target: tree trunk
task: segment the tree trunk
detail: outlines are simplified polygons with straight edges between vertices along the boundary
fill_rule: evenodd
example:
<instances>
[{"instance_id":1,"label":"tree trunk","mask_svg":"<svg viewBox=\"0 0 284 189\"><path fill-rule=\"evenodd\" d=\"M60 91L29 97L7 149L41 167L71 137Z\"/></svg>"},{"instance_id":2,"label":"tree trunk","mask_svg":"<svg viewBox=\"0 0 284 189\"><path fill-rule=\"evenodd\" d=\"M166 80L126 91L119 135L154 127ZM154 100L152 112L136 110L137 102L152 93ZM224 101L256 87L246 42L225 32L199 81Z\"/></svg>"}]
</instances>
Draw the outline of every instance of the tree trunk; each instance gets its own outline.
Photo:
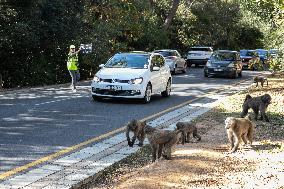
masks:
<instances>
[{"instance_id":1,"label":"tree trunk","mask_svg":"<svg viewBox=\"0 0 284 189\"><path fill-rule=\"evenodd\" d=\"M164 23L164 29L166 30L170 27L172 20L175 15L179 5L180 1L181 0L173 0L172 8L171 9Z\"/></svg>"}]
</instances>

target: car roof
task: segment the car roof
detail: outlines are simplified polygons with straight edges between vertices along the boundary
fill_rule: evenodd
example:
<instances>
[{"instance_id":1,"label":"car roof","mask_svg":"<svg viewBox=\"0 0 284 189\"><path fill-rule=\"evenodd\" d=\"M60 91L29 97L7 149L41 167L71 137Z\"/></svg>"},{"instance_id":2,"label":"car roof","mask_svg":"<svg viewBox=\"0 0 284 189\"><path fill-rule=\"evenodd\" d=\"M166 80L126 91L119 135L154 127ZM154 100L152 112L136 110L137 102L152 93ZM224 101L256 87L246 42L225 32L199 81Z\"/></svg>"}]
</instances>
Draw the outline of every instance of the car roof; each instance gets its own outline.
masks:
<instances>
[{"instance_id":1,"label":"car roof","mask_svg":"<svg viewBox=\"0 0 284 189\"><path fill-rule=\"evenodd\" d=\"M227 50L217 50L214 52L226 52L235 53L239 53L237 51Z\"/></svg>"},{"instance_id":2,"label":"car roof","mask_svg":"<svg viewBox=\"0 0 284 189\"><path fill-rule=\"evenodd\" d=\"M119 54L128 55L134 54L139 55L151 55L151 53L142 51L133 51L129 52L120 52L115 54Z\"/></svg>"},{"instance_id":3,"label":"car roof","mask_svg":"<svg viewBox=\"0 0 284 189\"><path fill-rule=\"evenodd\" d=\"M242 51L255 52L257 51L255 50L243 49L241 51L240 49L240 53Z\"/></svg>"},{"instance_id":4,"label":"car roof","mask_svg":"<svg viewBox=\"0 0 284 189\"><path fill-rule=\"evenodd\" d=\"M158 52L157 51L159 52L164 51L177 51L174 49L161 49L159 50L154 50L154 52Z\"/></svg>"}]
</instances>

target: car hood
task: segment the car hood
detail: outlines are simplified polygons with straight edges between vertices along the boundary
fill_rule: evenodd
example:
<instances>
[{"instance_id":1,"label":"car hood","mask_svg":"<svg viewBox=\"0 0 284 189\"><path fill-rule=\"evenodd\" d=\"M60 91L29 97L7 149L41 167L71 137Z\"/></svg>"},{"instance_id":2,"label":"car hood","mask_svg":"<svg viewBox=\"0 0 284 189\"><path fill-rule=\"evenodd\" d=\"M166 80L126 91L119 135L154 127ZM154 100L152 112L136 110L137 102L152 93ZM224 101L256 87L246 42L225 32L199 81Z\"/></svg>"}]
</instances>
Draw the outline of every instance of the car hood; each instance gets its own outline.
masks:
<instances>
[{"instance_id":1,"label":"car hood","mask_svg":"<svg viewBox=\"0 0 284 189\"><path fill-rule=\"evenodd\" d=\"M210 63L214 66L223 66L221 67L227 66L231 63L235 62L233 61L213 61Z\"/></svg>"},{"instance_id":2,"label":"car hood","mask_svg":"<svg viewBox=\"0 0 284 189\"><path fill-rule=\"evenodd\" d=\"M127 80L136 78L143 77L148 70L149 69L140 69L122 68L103 68L97 72L96 75L98 77L105 79L118 79Z\"/></svg>"},{"instance_id":3,"label":"car hood","mask_svg":"<svg viewBox=\"0 0 284 189\"><path fill-rule=\"evenodd\" d=\"M241 59L252 59L252 56L240 56Z\"/></svg>"}]
</instances>

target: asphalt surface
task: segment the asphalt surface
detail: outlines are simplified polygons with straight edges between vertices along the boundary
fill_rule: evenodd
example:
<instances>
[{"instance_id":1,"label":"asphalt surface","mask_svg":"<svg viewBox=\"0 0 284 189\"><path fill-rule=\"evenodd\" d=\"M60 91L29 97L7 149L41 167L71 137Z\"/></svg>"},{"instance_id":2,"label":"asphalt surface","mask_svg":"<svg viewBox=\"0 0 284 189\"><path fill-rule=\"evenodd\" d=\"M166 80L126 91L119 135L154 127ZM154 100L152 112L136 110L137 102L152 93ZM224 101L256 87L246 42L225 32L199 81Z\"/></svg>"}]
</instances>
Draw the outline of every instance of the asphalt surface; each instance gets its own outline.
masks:
<instances>
[{"instance_id":1,"label":"asphalt surface","mask_svg":"<svg viewBox=\"0 0 284 189\"><path fill-rule=\"evenodd\" d=\"M203 78L203 68L189 68L186 74L177 74L173 76L172 94L169 98L165 98L160 95L153 96L150 104L144 104L137 100L124 100L110 99L98 102L93 101L90 94L90 81L82 82L75 93L70 90L67 86L57 86L8 91L0 93L0 174L12 169L26 164L60 150L77 144L92 138L96 137L123 126L131 119L141 119L200 96L216 89L222 88L236 82L250 78L260 73L256 72L244 71L242 78L235 79L217 78Z\"/></svg>"}]
</instances>

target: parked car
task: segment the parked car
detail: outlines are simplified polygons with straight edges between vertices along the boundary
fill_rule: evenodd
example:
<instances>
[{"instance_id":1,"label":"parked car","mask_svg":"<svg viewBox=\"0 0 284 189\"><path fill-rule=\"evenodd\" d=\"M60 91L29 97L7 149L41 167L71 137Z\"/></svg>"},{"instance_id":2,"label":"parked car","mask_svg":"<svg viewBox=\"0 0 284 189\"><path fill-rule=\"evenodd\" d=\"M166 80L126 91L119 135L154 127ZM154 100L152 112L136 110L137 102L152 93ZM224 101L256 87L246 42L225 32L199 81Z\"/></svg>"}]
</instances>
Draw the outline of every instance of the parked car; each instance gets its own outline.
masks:
<instances>
[{"instance_id":1,"label":"parked car","mask_svg":"<svg viewBox=\"0 0 284 189\"><path fill-rule=\"evenodd\" d=\"M242 66L240 56L238 52L237 51L221 50L217 50L219 51L215 51L207 62L204 68L204 75L205 77L212 76L224 76L232 78L242 77Z\"/></svg>"},{"instance_id":2,"label":"parked car","mask_svg":"<svg viewBox=\"0 0 284 189\"><path fill-rule=\"evenodd\" d=\"M157 53L142 53L144 52L135 53L118 53L109 59L105 65L100 65L101 69L96 73L94 77L91 85L92 91L92 96L94 100L97 100L104 97L113 98L119 97L120 98L137 98L141 99L146 103L150 102L152 94L156 94L161 93L162 96L166 97L170 96L172 79L169 67L165 64L165 60L163 56Z\"/></svg>"},{"instance_id":3,"label":"parked car","mask_svg":"<svg viewBox=\"0 0 284 189\"><path fill-rule=\"evenodd\" d=\"M260 59L263 64L269 64L271 59L271 56L268 50L262 49L256 49L257 53L258 52Z\"/></svg>"},{"instance_id":4,"label":"parked car","mask_svg":"<svg viewBox=\"0 0 284 189\"><path fill-rule=\"evenodd\" d=\"M205 65L208 60L212 54L213 52L213 48L211 47L191 47L188 52L187 57L187 66L190 67L193 63L197 67L200 65Z\"/></svg>"},{"instance_id":5,"label":"parked car","mask_svg":"<svg viewBox=\"0 0 284 189\"><path fill-rule=\"evenodd\" d=\"M269 52L270 53L272 58L277 58L278 54L279 54L279 50L277 49L270 49Z\"/></svg>"},{"instance_id":6,"label":"parked car","mask_svg":"<svg viewBox=\"0 0 284 189\"><path fill-rule=\"evenodd\" d=\"M175 74L176 72L181 71L183 73L185 73L187 69L187 65L185 59L182 58L180 54L177 50L167 49L163 49L161 50L155 50L154 53L158 53L162 55L165 59L167 65L169 66L171 73Z\"/></svg>"},{"instance_id":7,"label":"parked car","mask_svg":"<svg viewBox=\"0 0 284 189\"><path fill-rule=\"evenodd\" d=\"M243 69L251 69L255 70L257 69L259 64L260 64L260 58L256 50L240 50L240 57L242 61L242 65Z\"/></svg>"}]
</instances>

